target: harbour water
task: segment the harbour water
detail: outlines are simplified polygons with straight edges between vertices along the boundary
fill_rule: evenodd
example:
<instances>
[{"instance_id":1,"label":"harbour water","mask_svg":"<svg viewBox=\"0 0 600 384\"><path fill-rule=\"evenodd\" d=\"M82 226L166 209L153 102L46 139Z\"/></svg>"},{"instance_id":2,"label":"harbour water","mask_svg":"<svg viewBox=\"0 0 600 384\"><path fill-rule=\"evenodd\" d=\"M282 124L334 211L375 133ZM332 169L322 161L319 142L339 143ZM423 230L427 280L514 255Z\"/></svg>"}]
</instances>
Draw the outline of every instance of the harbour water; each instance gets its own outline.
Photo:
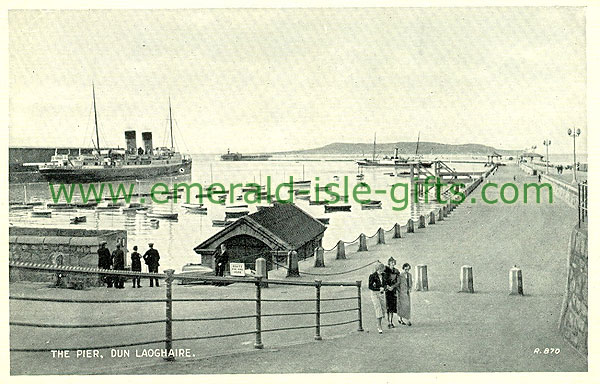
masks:
<instances>
[{"instance_id":1,"label":"harbour water","mask_svg":"<svg viewBox=\"0 0 600 384\"><path fill-rule=\"evenodd\" d=\"M144 212L99 211L92 209L79 209L75 211L53 211L51 217L32 217L29 210L10 210L9 215L10 224L18 226L102 229L127 229L129 253L136 244L142 253L146 250L148 241L154 242L161 255L161 270L172 268L179 272L184 264L199 261L199 256L193 251L194 247L223 228L212 227L212 220L223 220L225 216L225 206L203 201L208 210L206 215L188 212L182 205L185 201L185 194L176 202L170 201L165 204L152 204L152 209L179 213L177 220L160 219L158 226L152 225ZM193 155L192 176L154 180L132 181L136 191L148 192L155 183L173 184L177 182L199 183L205 187L216 181L225 185L253 183L265 184L269 175L273 186L288 181L290 176L297 180L311 180L313 191L317 180L322 186L330 182L343 183L346 175L351 195L353 186L360 181L356 179L357 167L354 161L279 161L227 162L219 161L215 155ZM396 202L391 199L391 186L395 183L409 183L409 178L385 175L392 168L365 168L360 171L365 175L362 182L367 183L372 190L386 190L386 194L361 195L361 197L382 201L382 209L362 210L361 205L350 197L351 212L324 213L323 205L310 205L307 200L294 199L298 206L317 218L329 218L330 222L324 236L323 245L325 249L332 248L338 240L353 241L361 232L372 236L380 226L388 230L396 223L404 224L411 216L416 217L432 208L436 203L409 203L404 210L395 210L391 207L402 207L406 198L404 188L396 188L394 195ZM49 202L51 196L48 183L10 184L10 201L23 201L26 192L28 200L37 199ZM484 171L484 165L480 163L452 163L458 171ZM70 218L75 216L86 216L86 222L70 225ZM255 205L249 205L250 214L257 209ZM242 200L227 204L243 204ZM107 244L110 249L114 249L114 244Z\"/></svg>"}]
</instances>

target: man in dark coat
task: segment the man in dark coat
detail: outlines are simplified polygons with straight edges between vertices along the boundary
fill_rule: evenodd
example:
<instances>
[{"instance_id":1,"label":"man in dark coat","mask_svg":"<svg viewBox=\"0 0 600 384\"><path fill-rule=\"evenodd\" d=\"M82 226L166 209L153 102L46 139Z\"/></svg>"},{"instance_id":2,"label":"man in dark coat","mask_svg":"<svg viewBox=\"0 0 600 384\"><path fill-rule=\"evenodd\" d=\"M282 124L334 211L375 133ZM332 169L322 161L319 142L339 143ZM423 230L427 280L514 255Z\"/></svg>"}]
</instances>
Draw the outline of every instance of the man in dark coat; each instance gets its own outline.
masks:
<instances>
[{"instance_id":1,"label":"man in dark coat","mask_svg":"<svg viewBox=\"0 0 600 384\"><path fill-rule=\"evenodd\" d=\"M112 264L112 260L111 255L109 249L105 247L107 241L101 241L97 252L98 254L98 268L103 269L111 269ZM111 276L105 274L101 274L100 277L104 284L106 284L108 288L112 288L113 284L113 280Z\"/></svg>"},{"instance_id":2,"label":"man in dark coat","mask_svg":"<svg viewBox=\"0 0 600 384\"><path fill-rule=\"evenodd\" d=\"M143 257L145 262L148 267L148 271L151 273L158 273L159 262L160 256L157 250L153 248L154 243L149 243L148 245L150 249L147 250ZM155 282L157 287L159 287L159 283L158 278L150 278L150 287L153 287Z\"/></svg>"},{"instance_id":3,"label":"man in dark coat","mask_svg":"<svg viewBox=\"0 0 600 384\"><path fill-rule=\"evenodd\" d=\"M141 254L137 252L138 248L139 247L135 246L133 248L133 252L131 255L131 270L135 272L141 272L141 258L142 258ZM140 281L140 277L133 277L133 287L135 288L137 283L137 288L141 288Z\"/></svg>"},{"instance_id":4,"label":"man in dark coat","mask_svg":"<svg viewBox=\"0 0 600 384\"><path fill-rule=\"evenodd\" d=\"M229 261L229 253L226 248L226 244L221 244L219 249L215 252L215 276L223 276L227 265Z\"/></svg>"},{"instance_id":5,"label":"man in dark coat","mask_svg":"<svg viewBox=\"0 0 600 384\"><path fill-rule=\"evenodd\" d=\"M113 263L113 270L125 270L125 256L120 243L116 243L116 248L112 255ZM124 277L116 275L112 278L114 279L115 288L121 289L124 288Z\"/></svg>"}]
</instances>

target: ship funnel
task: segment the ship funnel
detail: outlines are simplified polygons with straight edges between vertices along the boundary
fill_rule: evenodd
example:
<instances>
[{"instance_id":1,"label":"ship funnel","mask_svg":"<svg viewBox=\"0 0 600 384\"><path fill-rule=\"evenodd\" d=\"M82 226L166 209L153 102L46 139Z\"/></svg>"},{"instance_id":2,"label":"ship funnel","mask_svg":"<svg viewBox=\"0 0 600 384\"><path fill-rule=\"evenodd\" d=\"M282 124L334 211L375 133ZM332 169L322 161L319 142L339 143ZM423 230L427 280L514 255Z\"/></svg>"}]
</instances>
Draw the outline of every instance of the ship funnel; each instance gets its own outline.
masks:
<instances>
[{"instance_id":1,"label":"ship funnel","mask_svg":"<svg viewBox=\"0 0 600 384\"><path fill-rule=\"evenodd\" d=\"M125 132L126 147L127 153L134 154L135 154L137 150L136 135L136 131L134 130L130 130Z\"/></svg>"},{"instance_id":2,"label":"ship funnel","mask_svg":"<svg viewBox=\"0 0 600 384\"><path fill-rule=\"evenodd\" d=\"M152 134L151 132L142 132L142 138L144 145L145 154L147 155L151 155L153 153Z\"/></svg>"},{"instance_id":3,"label":"ship funnel","mask_svg":"<svg viewBox=\"0 0 600 384\"><path fill-rule=\"evenodd\" d=\"M398 158L398 151L399 151L398 147L395 147L394 152L394 158Z\"/></svg>"}]
</instances>

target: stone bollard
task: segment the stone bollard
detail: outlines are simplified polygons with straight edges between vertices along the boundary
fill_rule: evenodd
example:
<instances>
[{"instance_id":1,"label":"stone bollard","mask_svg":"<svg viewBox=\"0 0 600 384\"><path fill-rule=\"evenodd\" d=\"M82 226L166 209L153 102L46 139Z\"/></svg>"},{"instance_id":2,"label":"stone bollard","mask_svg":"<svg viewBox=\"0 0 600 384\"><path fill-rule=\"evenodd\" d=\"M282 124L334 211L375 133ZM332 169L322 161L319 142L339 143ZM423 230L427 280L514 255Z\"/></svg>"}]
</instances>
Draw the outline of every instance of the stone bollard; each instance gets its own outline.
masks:
<instances>
[{"instance_id":1,"label":"stone bollard","mask_svg":"<svg viewBox=\"0 0 600 384\"><path fill-rule=\"evenodd\" d=\"M315 262L314 267L325 267L324 260L324 249L321 247L317 247L314 252Z\"/></svg>"},{"instance_id":2,"label":"stone bollard","mask_svg":"<svg viewBox=\"0 0 600 384\"><path fill-rule=\"evenodd\" d=\"M337 250L336 259L338 260L342 259L346 259L345 252L345 243L341 240L339 240L337 244Z\"/></svg>"},{"instance_id":3,"label":"stone bollard","mask_svg":"<svg viewBox=\"0 0 600 384\"><path fill-rule=\"evenodd\" d=\"M285 277L295 277L299 276L298 260L297 253L296 251L289 251L288 253L287 264L288 271L287 272L287 276Z\"/></svg>"},{"instance_id":4,"label":"stone bollard","mask_svg":"<svg viewBox=\"0 0 600 384\"><path fill-rule=\"evenodd\" d=\"M428 291L428 284L427 265L421 264L420 264L416 266L416 268L417 278L415 286L415 290L418 291Z\"/></svg>"},{"instance_id":5,"label":"stone bollard","mask_svg":"<svg viewBox=\"0 0 600 384\"><path fill-rule=\"evenodd\" d=\"M443 206L442 209L442 211L443 217L447 217L448 215L448 210L447 206Z\"/></svg>"},{"instance_id":6,"label":"stone bollard","mask_svg":"<svg viewBox=\"0 0 600 384\"><path fill-rule=\"evenodd\" d=\"M444 219L443 210L441 207L438 211L438 221L443 221Z\"/></svg>"},{"instance_id":7,"label":"stone bollard","mask_svg":"<svg viewBox=\"0 0 600 384\"><path fill-rule=\"evenodd\" d=\"M414 233L414 222L411 217L407 222L407 233Z\"/></svg>"},{"instance_id":8,"label":"stone bollard","mask_svg":"<svg viewBox=\"0 0 600 384\"><path fill-rule=\"evenodd\" d=\"M366 236L364 233L361 233L360 237L359 235L359 247L358 251L360 252L364 251L368 251L367 245Z\"/></svg>"},{"instance_id":9,"label":"stone bollard","mask_svg":"<svg viewBox=\"0 0 600 384\"><path fill-rule=\"evenodd\" d=\"M509 277L510 295L523 295L523 288L522 273L521 269L516 267L511 268L509 273Z\"/></svg>"},{"instance_id":10,"label":"stone bollard","mask_svg":"<svg viewBox=\"0 0 600 384\"><path fill-rule=\"evenodd\" d=\"M421 215L419 217L419 223L418 228L424 228L426 227L425 222L425 216Z\"/></svg>"},{"instance_id":11,"label":"stone bollard","mask_svg":"<svg viewBox=\"0 0 600 384\"><path fill-rule=\"evenodd\" d=\"M394 234L393 238L401 238L401 227L397 222L394 226Z\"/></svg>"},{"instance_id":12,"label":"stone bollard","mask_svg":"<svg viewBox=\"0 0 600 384\"><path fill-rule=\"evenodd\" d=\"M431 211L429 215L430 216L429 218L429 222L430 226L431 224L435 224L436 220L435 219L435 212L433 211Z\"/></svg>"},{"instance_id":13,"label":"stone bollard","mask_svg":"<svg viewBox=\"0 0 600 384\"><path fill-rule=\"evenodd\" d=\"M381 226L378 230L378 244L385 244L385 232Z\"/></svg>"},{"instance_id":14,"label":"stone bollard","mask_svg":"<svg viewBox=\"0 0 600 384\"><path fill-rule=\"evenodd\" d=\"M461 283L461 287L460 292L474 293L473 282L473 270L472 266L465 266L467 265L461 267L461 275L460 279Z\"/></svg>"},{"instance_id":15,"label":"stone bollard","mask_svg":"<svg viewBox=\"0 0 600 384\"><path fill-rule=\"evenodd\" d=\"M262 279L266 279L268 278L267 265L266 260L263 258L257 258L255 262L256 264L255 263L256 276L262 278ZM261 281L261 287L266 288L268 288L268 283L263 281Z\"/></svg>"}]
</instances>

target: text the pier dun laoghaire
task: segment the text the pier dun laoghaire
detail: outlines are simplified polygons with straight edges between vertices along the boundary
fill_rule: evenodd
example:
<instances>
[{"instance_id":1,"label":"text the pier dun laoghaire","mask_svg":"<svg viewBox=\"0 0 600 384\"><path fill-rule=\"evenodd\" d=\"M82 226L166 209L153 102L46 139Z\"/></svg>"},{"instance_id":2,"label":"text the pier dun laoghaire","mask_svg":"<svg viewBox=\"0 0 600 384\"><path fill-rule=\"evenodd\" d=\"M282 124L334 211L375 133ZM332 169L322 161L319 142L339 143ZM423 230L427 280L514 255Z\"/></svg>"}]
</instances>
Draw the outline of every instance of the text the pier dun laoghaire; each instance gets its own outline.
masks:
<instances>
[{"instance_id":1,"label":"text the pier dun laoghaire","mask_svg":"<svg viewBox=\"0 0 600 384\"><path fill-rule=\"evenodd\" d=\"M190 349L143 348L144 349L136 349L132 350L128 349L110 349L107 357L114 358L152 358L159 357L166 358L189 357L194 357ZM83 349L81 350L51 350L52 357L58 359L68 359L72 358L79 359L102 359L106 357L97 349Z\"/></svg>"},{"instance_id":2,"label":"text the pier dun laoghaire","mask_svg":"<svg viewBox=\"0 0 600 384\"><path fill-rule=\"evenodd\" d=\"M462 190L467 186L462 183L446 183L439 178L430 177L420 182L425 192L421 198L417 187L410 193L411 183L397 182L384 189L373 189L367 182L359 182L352 185L346 175L341 183L331 182L323 185L319 183L319 177L315 178L314 188L299 187L290 176L288 182L273 185L269 175L265 187L255 183L231 183L227 185L220 183L212 183L206 188L198 183L175 183L171 186L165 183L154 183L148 193L135 192L136 184L132 183L128 184L120 183L116 185L108 183L92 184L49 184L50 191L54 204L63 201L70 203L77 198L77 191L83 203L111 200L115 203L122 200L129 203L133 197L140 197L139 201L144 204L146 195L154 204L163 204L181 199L188 203L209 203L222 205L227 202L234 203L239 199L248 204L273 203L292 203L299 197L314 197L313 201L324 204L347 203L351 200L360 204L370 204L372 195L388 195L393 204L392 209L398 211L406 209L412 196L414 201L429 202L430 197L439 203L444 204L449 202L459 204L465 201L466 195ZM487 204L505 203L512 204L518 201L540 203L553 203L552 185L545 183L524 183L520 185L513 183L496 184L488 181L481 189L481 201ZM529 199L529 192L535 192L535 199ZM472 198L470 202L475 203L478 199ZM498 192L496 197L491 198L494 192ZM543 198L542 190L546 191Z\"/></svg>"}]
</instances>

